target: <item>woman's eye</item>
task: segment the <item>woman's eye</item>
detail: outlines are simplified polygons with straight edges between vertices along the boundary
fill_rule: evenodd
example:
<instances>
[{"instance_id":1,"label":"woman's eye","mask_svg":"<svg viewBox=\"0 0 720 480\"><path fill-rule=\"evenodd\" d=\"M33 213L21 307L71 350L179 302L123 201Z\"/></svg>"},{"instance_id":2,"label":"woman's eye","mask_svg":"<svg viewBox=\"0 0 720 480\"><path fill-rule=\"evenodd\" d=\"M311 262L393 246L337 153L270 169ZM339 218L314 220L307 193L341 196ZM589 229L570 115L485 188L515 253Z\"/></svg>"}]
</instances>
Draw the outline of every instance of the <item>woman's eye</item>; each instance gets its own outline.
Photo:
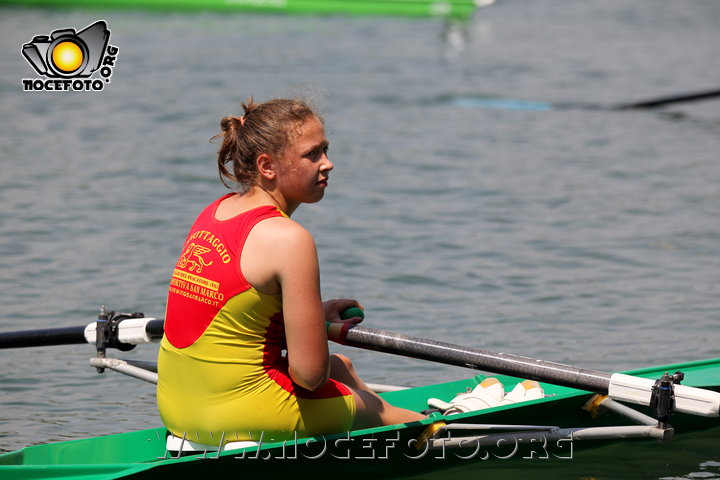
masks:
<instances>
[{"instance_id":1,"label":"woman's eye","mask_svg":"<svg viewBox=\"0 0 720 480\"><path fill-rule=\"evenodd\" d=\"M305 157L310 159L312 160L316 160L320 158L323 154L327 154L328 150L328 146L321 148L323 149L317 148L310 151L305 154Z\"/></svg>"}]
</instances>

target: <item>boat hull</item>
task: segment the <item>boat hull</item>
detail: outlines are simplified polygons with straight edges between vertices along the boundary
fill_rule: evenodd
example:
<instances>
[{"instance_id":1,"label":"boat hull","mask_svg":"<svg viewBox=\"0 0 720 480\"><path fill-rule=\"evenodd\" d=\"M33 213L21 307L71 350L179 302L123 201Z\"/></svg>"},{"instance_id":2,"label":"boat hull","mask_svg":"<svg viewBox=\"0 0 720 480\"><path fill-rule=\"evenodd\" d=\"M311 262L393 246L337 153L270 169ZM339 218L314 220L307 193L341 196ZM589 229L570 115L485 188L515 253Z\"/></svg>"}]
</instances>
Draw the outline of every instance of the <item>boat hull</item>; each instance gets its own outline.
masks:
<instances>
[{"instance_id":1,"label":"boat hull","mask_svg":"<svg viewBox=\"0 0 720 480\"><path fill-rule=\"evenodd\" d=\"M484 476L493 470L505 478L511 472L526 472L527 468L543 465L550 472L557 473L551 465L575 466L584 461L602 461L584 452L632 443L634 448L660 448L655 440L571 441L531 442L524 444L503 443L481 446L470 442L464 448L440 449L417 448L420 435L440 422L466 424L552 425L564 428L631 424L627 419L612 413L595 418L582 408L593 394L570 388L543 384L547 396L542 399L444 417L436 415L424 421L284 442L262 443L257 447L221 452L202 452L180 457L166 450L166 430L161 428L30 447L0 456L0 477L4 479L57 478L155 478L175 475L182 479L197 475L216 477L231 474L266 474L269 468L277 475L318 476L319 470L333 472L342 471L343 478L393 478L409 475L421 475L441 469L449 469L457 473L482 471ZM484 376L478 375L470 379L386 393L384 398L396 405L417 410L427 409L427 399L433 397L449 399L482 381ZM663 373L681 370L686 374L683 384L720 391L720 359L710 360L638 370L626 373L649 378L659 378ZM670 423L681 436L704 431L720 431L720 419L673 414ZM498 376L508 389L519 380L511 377ZM672 438L661 447L671 449L676 438ZM650 409L641 409L647 415Z\"/></svg>"},{"instance_id":2,"label":"boat hull","mask_svg":"<svg viewBox=\"0 0 720 480\"><path fill-rule=\"evenodd\" d=\"M144 9L168 11L234 11L297 14L352 15L406 16L414 17L443 16L462 18L469 17L476 8L475 0L0 0L0 5L17 5L31 7L113 9Z\"/></svg>"}]
</instances>

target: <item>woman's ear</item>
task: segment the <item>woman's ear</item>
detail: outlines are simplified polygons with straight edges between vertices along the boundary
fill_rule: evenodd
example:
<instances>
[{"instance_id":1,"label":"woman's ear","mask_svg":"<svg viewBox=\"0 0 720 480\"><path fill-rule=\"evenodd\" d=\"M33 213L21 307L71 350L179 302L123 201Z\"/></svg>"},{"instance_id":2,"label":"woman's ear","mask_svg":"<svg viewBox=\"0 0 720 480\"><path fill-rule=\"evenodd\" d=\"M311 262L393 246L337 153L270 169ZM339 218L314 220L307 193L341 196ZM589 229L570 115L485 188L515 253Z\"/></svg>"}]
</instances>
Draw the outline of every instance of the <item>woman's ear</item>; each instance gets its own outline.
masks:
<instances>
[{"instance_id":1,"label":"woman's ear","mask_svg":"<svg viewBox=\"0 0 720 480\"><path fill-rule=\"evenodd\" d=\"M264 178L268 180L274 180L277 174L276 165L274 159L270 155L262 154L257 157L256 161L257 165L257 169L260 175Z\"/></svg>"}]
</instances>

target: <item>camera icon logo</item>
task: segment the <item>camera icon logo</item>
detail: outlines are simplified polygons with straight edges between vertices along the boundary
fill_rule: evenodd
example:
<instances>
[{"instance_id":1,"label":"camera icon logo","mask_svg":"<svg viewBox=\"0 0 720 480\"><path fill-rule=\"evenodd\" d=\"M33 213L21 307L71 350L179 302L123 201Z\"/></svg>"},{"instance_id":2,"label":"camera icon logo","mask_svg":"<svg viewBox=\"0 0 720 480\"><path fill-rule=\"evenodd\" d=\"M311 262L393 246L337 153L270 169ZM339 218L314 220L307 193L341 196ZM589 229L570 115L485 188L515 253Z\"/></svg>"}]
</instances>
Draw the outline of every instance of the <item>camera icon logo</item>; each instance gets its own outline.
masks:
<instances>
[{"instance_id":1,"label":"camera icon logo","mask_svg":"<svg viewBox=\"0 0 720 480\"><path fill-rule=\"evenodd\" d=\"M106 83L110 82L119 49L115 46L109 45L110 32L105 21L100 20L77 32L72 28L56 29L49 35L36 35L30 42L23 44L21 53L36 72L46 79L36 78L22 78L23 91L102 91ZM100 75L91 78L96 71Z\"/></svg>"},{"instance_id":2,"label":"camera icon logo","mask_svg":"<svg viewBox=\"0 0 720 480\"><path fill-rule=\"evenodd\" d=\"M54 30L49 36L43 35L35 36L32 41L23 45L22 50L23 55L34 69L41 75L55 78L88 77L94 72L99 69L110 37L110 33L105 22L100 20L77 33L73 28Z\"/></svg>"}]
</instances>

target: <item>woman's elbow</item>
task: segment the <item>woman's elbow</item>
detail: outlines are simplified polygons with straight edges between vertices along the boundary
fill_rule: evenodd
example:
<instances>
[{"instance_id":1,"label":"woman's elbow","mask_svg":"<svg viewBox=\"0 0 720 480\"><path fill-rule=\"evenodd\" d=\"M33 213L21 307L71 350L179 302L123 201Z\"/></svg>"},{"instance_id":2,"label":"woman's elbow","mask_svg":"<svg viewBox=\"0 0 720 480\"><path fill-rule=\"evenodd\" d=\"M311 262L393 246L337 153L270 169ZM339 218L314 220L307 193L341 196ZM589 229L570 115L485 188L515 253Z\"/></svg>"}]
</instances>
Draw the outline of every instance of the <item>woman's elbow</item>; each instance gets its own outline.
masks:
<instances>
[{"instance_id":1,"label":"woman's elbow","mask_svg":"<svg viewBox=\"0 0 720 480\"><path fill-rule=\"evenodd\" d=\"M323 387L327 382L328 378L324 376L324 378L316 380L316 381L312 383L308 382L302 387L307 390L312 391L316 391Z\"/></svg>"},{"instance_id":2,"label":"woman's elbow","mask_svg":"<svg viewBox=\"0 0 720 480\"><path fill-rule=\"evenodd\" d=\"M307 372L306 374L302 374L292 369L290 371L290 376L294 383L303 388L310 391L315 391L323 387L326 383L329 377L328 372Z\"/></svg>"}]
</instances>

